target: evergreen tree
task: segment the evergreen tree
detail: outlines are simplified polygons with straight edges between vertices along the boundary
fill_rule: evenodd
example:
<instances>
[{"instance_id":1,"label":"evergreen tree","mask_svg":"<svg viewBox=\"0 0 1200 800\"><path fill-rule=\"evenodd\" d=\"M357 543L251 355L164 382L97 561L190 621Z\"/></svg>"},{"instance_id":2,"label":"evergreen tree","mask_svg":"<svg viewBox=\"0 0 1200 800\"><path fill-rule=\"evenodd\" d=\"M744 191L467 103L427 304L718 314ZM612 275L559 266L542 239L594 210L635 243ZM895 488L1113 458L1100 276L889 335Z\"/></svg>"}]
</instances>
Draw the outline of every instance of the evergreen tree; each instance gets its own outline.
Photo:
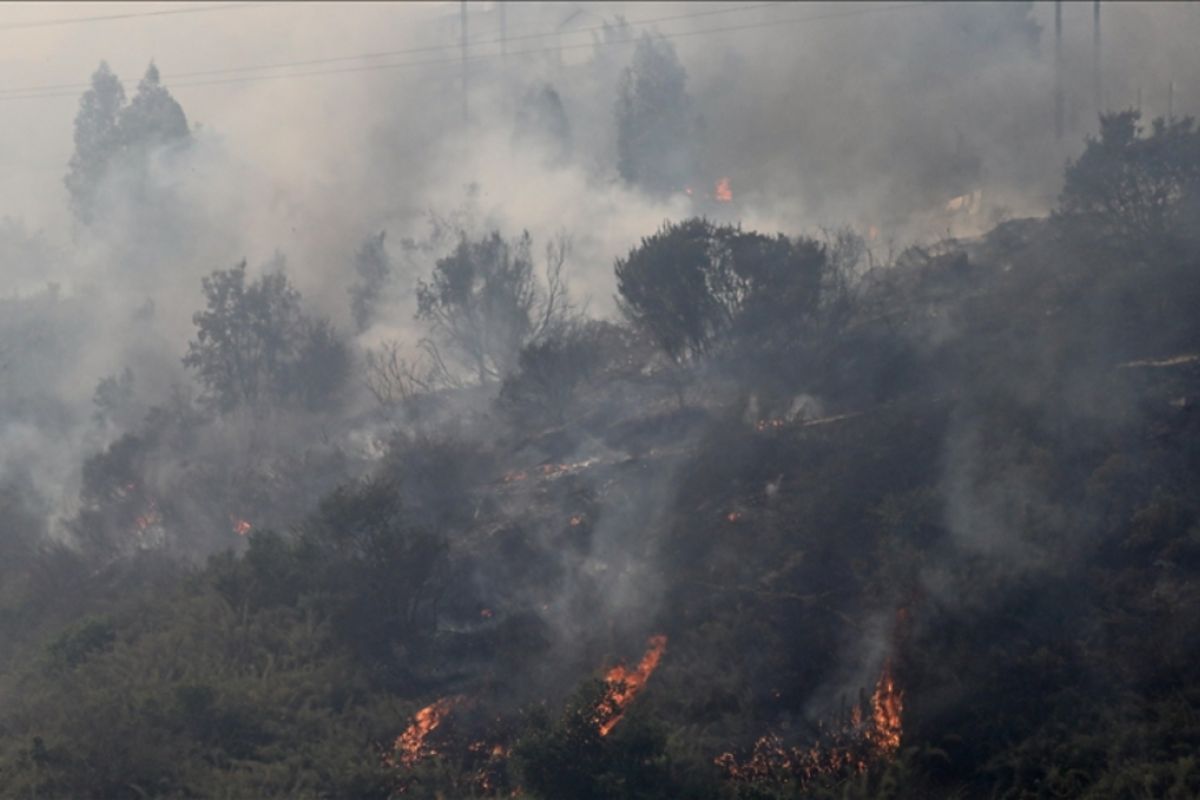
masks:
<instances>
[{"instance_id":1,"label":"evergreen tree","mask_svg":"<svg viewBox=\"0 0 1200 800\"><path fill-rule=\"evenodd\" d=\"M69 170L64 182L70 194L72 210L81 222L90 223L94 217L95 194L112 158L118 149L120 140L119 127L121 112L125 102L124 87L106 63L102 61L92 77L91 88L83 95L75 122L74 138L75 150L69 162Z\"/></svg>"},{"instance_id":2,"label":"evergreen tree","mask_svg":"<svg viewBox=\"0 0 1200 800\"><path fill-rule=\"evenodd\" d=\"M155 63L151 62L138 86L138 91L129 104L121 111L119 125L121 144L126 151L143 151L184 139L189 136L189 128L185 113L179 104L161 84L160 75Z\"/></svg>"},{"instance_id":3,"label":"evergreen tree","mask_svg":"<svg viewBox=\"0 0 1200 800\"><path fill-rule=\"evenodd\" d=\"M686 90L687 74L670 43L660 37L654 38L647 34L638 41L631 64L623 73L619 87L616 109L618 171L625 180L650 192L664 194L683 189L691 170L692 101Z\"/></svg>"}]
</instances>

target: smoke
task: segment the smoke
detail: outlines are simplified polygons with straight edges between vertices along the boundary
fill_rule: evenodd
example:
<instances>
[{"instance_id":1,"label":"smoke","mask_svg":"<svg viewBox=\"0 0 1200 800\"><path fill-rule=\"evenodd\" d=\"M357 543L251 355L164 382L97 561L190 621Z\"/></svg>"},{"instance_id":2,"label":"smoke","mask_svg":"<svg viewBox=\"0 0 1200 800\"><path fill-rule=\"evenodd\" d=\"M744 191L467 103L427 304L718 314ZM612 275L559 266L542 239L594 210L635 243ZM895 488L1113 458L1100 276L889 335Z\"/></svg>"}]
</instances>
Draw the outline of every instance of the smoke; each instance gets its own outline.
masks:
<instances>
[{"instance_id":1,"label":"smoke","mask_svg":"<svg viewBox=\"0 0 1200 800\"><path fill-rule=\"evenodd\" d=\"M259 272L279 253L310 314L328 316L345 334L354 330L347 289L355 279L353 257L367 237L386 231L394 284L370 327L353 342L361 348L397 337L413 352L422 334L411 289L457 241L430 224L445 219L471 237L496 229L509 239L529 230L535 251L560 236L573 245L564 271L574 299L596 317L615 317L613 262L666 221L702 214L764 232L814 233L824 225L850 225L877 242L978 235L1003 218L1046 213L1060 189L1061 167L1094 128L1096 111L1142 103L1148 114L1165 113L1169 82L1176 115L1195 109L1200 78L1192 51L1200 20L1194 5L1104 4L1102 103L1094 101L1089 4L1066 4L1063 42L1068 133L1056 141L1053 126L1054 43L1050 4L756 4L717 9L702 3L507 4L508 55L500 57L498 4L470 3L466 120L463 116L458 4L299 4L5 31L8 74L29 76L0 89L66 84L79 90L0 95L8 111L0 139L0 253L11 295L0 301L0 480L31 482L53 532L63 537L78 511L84 461L140 427L152 408L180 408L196 384L179 362L194 334L202 276L245 260ZM287 525L327 489L374 466L387 428L358 381L338 413L231 418L189 429L186 458L163 445L146 457L147 490L162 498L165 523L196 536L179 547L194 556L236 543L226 519L251 515L254 526ZM646 479L612 476L624 455L592 442L528 456L527 467L600 458L604 468L575 488L590 498L577 549L563 549L554 587L537 601L562 657L592 659L604 634L636 642L662 602L655 558L679 481L674 467L658 465ZM974 418L957 421L945 435L944 520L954 552L922 577L925 588L949 602L962 588L959 558L991 558L1015 573L1038 569L1047 556L1023 536L1032 520L1059 512L1045 504L1029 455L991 448ZM152 59L194 128L186 147L153 152L141 171L116 169L100 189L106 222L86 228L72 219L63 185L78 94L103 58L131 89ZM618 175L614 108L637 38L662 33L687 73L693 174L672 192L649 193ZM870 682L887 650L891 609L839 643L848 667L827 680L838 691ZM130 370L129 404L119 419L96 421L97 383ZM446 401L437 419L470 414L461 429L495 443L483 400ZM567 497L539 499L553 516L528 533L545 553L561 545ZM63 7L11 5L0 8L0 21L18 23L67 14ZM822 416L823 398L802 394L786 416ZM504 594L503 575L479 574L479 595ZM200 72L283 62L297 66L204 76ZM929 320L930 344L954 338L948 322ZM724 179L733 201L715 195ZM979 475L1005 475L985 486Z\"/></svg>"}]
</instances>

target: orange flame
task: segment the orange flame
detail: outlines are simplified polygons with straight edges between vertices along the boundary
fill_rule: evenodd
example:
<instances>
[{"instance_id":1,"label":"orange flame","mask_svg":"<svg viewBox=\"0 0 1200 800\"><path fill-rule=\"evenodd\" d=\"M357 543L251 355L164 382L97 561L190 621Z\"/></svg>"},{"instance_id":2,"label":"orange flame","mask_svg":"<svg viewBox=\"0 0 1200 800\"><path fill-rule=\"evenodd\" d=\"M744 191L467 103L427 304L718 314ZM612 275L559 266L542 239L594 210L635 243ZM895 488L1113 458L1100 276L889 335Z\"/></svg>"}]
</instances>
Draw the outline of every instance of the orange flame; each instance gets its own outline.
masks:
<instances>
[{"instance_id":1,"label":"orange flame","mask_svg":"<svg viewBox=\"0 0 1200 800\"><path fill-rule=\"evenodd\" d=\"M569 522L570 527L577 527L582 524L585 518L583 514L575 514L570 517Z\"/></svg>"},{"instance_id":2,"label":"orange flame","mask_svg":"<svg viewBox=\"0 0 1200 800\"><path fill-rule=\"evenodd\" d=\"M776 734L768 734L757 739L748 759L741 761L729 751L718 756L713 760L731 780L746 782L766 782L795 779L806 782L820 775L836 774L848 769L861 772L867 769L871 758L892 758L899 748L902 732L901 717L903 709L902 693L896 686L889 661L885 663L871 698L867 718L861 706L856 706L851 710L848 721L822 737L822 741L805 748L785 746Z\"/></svg>"},{"instance_id":3,"label":"orange flame","mask_svg":"<svg viewBox=\"0 0 1200 800\"><path fill-rule=\"evenodd\" d=\"M145 512L139 515L135 519L135 526L138 533L145 533L148 528L162 523L163 518L157 507L155 500L151 498L148 502Z\"/></svg>"},{"instance_id":4,"label":"orange flame","mask_svg":"<svg viewBox=\"0 0 1200 800\"><path fill-rule=\"evenodd\" d=\"M249 521L235 517L231 517L232 529L234 533L240 536L247 536L252 530L252 526Z\"/></svg>"},{"instance_id":5,"label":"orange flame","mask_svg":"<svg viewBox=\"0 0 1200 800\"><path fill-rule=\"evenodd\" d=\"M449 696L438 700L417 712L408 728L395 740L393 747L395 758L390 764L411 767L418 761L437 752L426 746L426 739L442 722L447 714L463 700L462 696Z\"/></svg>"},{"instance_id":6,"label":"orange flame","mask_svg":"<svg viewBox=\"0 0 1200 800\"><path fill-rule=\"evenodd\" d=\"M717 180L714 190L714 199L723 203L732 202L733 198L730 181L728 177L722 177Z\"/></svg>"},{"instance_id":7,"label":"orange flame","mask_svg":"<svg viewBox=\"0 0 1200 800\"><path fill-rule=\"evenodd\" d=\"M896 686L891 670L891 662L886 662L871 699L872 724L867 733L867 738L882 757L892 757L899 748L902 731L903 694Z\"/></svg>"},{"instance_id":8,"label":"orange flame","mask_svg":"<svg viewBox=\"0 0 1200 800\"><path fill-rule=\"evenodd\" d=\"M605 677L607 692L598 709L598 728L601 736L607 736L621 719L625 710L641 690L650 676L657 667L665 651L667 640L665 635L658 634L649 638L647 650L635 670L630 670L623 665L618 665L609 670Z\"/></svg>"}]
</instances>

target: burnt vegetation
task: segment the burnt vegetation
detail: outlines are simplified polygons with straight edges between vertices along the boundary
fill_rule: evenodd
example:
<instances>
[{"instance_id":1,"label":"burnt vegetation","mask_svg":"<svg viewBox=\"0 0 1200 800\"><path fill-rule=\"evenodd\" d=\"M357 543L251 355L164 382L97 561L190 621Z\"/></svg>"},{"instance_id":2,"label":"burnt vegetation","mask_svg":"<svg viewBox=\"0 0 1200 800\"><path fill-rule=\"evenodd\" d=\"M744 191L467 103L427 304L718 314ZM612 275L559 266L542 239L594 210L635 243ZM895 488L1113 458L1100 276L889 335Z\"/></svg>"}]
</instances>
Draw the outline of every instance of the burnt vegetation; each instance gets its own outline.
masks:
<instances>
[{"instance_id":1,"label":"burnt vegetation","mask_svg":"<svg viewBox=\"0 0 1200 800\"><path fill-rule=\"evenodd\" d=\"M613 260L620 318L591 319L567 290L570 242L453 228L400 249L425 269L402 308L424 338L360 350L293 287L283 261L216 269L197 288L194 334L179 360L189 377L150 408L136 408L137 363L95 387L96 427L121 431L85 461L65 540L47 536L44 499L18 474L0 488L0 795L17 798L334 797L733 798L1190 797L1200 795L1200 350L1199 133L1190 119L1150 123L1129 112L1108 116L1066 175L1054 215L1006 222L977 239L943 241L885 257L854 231L762 232L701 217L666 222ZM688 163L668 142L693 124L684 73L665 42L643 38L619 89L617 146L622 178L656 192L674 188ZM68 183L79 222L91 225L111 158L140 158L137 142L157 137L185 147L188 124L151 67L131 104L103 66L82 108ZM348 257L348 308L360 331L389 312L398 263L379 231ZM561 101L549 87L526 101L520 136L545 126L565 156L571 141ZM0 404L52 417L57 411L11 389ZM23 331L17 308L0 316L0 337ZM369 457L345 443L365 429L374 436ZM378 402L368 410L345 410L358 388ZM43 297L49 319L69 300ZM20 352L59 346L35 337Z\"/></svg>"}]
</instances>

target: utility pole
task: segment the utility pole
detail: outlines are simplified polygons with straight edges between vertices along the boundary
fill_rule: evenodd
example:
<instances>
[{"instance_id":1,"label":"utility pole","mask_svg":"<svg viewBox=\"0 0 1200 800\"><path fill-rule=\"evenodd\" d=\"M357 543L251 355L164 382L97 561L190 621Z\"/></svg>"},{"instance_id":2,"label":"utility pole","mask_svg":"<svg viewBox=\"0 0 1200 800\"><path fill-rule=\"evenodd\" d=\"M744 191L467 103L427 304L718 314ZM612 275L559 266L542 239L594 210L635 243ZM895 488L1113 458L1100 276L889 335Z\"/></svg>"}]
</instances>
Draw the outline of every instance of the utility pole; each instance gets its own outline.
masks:
<instances>
[{"instance_id":1,"label":"utility pole","mask_svg":"<svg viewBox=\"0 0 1200 800\"><path fill-rule=\"evenodd\" d=\"M461 5L461 53L462 85L462 121L465 126L468 120L468 89L469 85L468 74L468 58L467 39L468 35L467 0L462 0Z\"/></svg>"},{"instance_id":2,"label":"utility pole","mask_svg":"<svg viewBox=\"0 0 1200 800\"><path fill-rule=\"evenodd\" d=\"M1056 138L1062 140L1064 132L1064 112L1062 50L1062 0L1055 0L1055 40L1054 77L1055 128Z\"/></svg>"},{"instance_id":3,"label":"utility pole","mask_svg":"<svg viewBox=\"0 0 1200 800\"><path fill-rule=\"evenodd\" d=\"M1173 120L1174 92L1174 81L1170 80L1168 84L1167 113L1167 121L1169 122Z\"/></svg>"},{"instance_id":4,"label":"utility pole","mask_svg":"<svg viewBox=\"0 0 1200 800\"><path fill-rule=\"evenodd\" d=\"M1101 66L1101 21L1100 0L1094 0L1093 7L1093 77L1096 109L1098 114L1103 113L1105 109L1103 96Z\"/></svg>"},{"instance_id":5,"label":"utility pole","mask_svg":"<svg viewBox=\"0 0 1200 800\"><path fill-rule=\"evenodd\" d=\"M500 40L500 52L503 65L507 60L507 38L506 15L506 8L503 0L499 0L497 3L499 18Z\"/></svg>"}]
</instances>

